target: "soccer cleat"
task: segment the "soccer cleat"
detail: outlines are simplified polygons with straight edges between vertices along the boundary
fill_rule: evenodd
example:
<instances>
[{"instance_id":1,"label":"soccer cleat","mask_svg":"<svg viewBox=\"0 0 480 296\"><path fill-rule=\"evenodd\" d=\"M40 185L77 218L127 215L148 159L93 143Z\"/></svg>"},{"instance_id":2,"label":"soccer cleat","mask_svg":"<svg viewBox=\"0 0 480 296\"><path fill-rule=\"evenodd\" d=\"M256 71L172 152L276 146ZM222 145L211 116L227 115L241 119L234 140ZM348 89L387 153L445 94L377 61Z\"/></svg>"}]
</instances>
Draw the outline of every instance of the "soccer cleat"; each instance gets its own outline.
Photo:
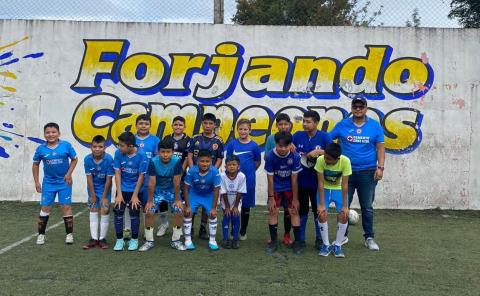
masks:
<instances>
[{"instance_id":1,"label":"soccer cleat","mask_svg":"<svg viewBox=\"0 0 480 296\"><path fill-rule=\"evenodd\" d=\"M365 246L370 250L375 251L379 251L379 247L377 243L375 242L373 238L370 237L365 240Z\"/></svg>"},{"instance_id":2,"label":"soccer cleat","mask_svg":"<svg viewBox=\"0 0 480 296\"><path fill-rule=\"evenodd\" d=\"M278 247L278 242L276 241L271 241L267 244L266 251L268 254L272 254L277 251Z\"/></svg>"},{"instance_id":3,"label":"soccer cleat","mask_svg":"<svg viewBox=\"0 0 480 296\"><path fill-rule=\"evenodd\" d=\"M68 233L70 234L67 234L65 240L65 244L73 244L74 240L73 238L73 234L72 233Z\"/></svg>"},{"instance_id":4,"label":"soccer cleat","mask_svg":"<svg viewBox=\"0 0 480 296\"><path fill-rule=\"evenodd\" d=\"M99 245L99 241L98 240L90 239L86 244L81 247L85 250L91 249L89 248L94 248L94 247Z\"/></svg>"},{"instance_id":5,"label":"soccer cleat","mask_svg":"<svg viewBox=\"0 0 480 296\"><path fill-rule=\"evenodd\" d=\"M139 245L138 240L139 239L134 239L132 238L129 242L128 247L128 251L133 251L137 250Z\"/></svg>"},{"instance_id":6,"label":"soccer cleat","mask_svg":"<svg viewBox=\"0 0 480 296\"><path fill-rule=\"evenodd\" d=\"M191 251L195 250L195 246L193 242L189 242L191 243L185 243L186 250Z\"/></svg>"},{"instance_id":7,"label":"soccer cleat","mask_svg":"<svg viewBox=\"0 0 480 296\"><path fill-rule=\"evenodd\" d=\"M185 245L179 240L175 241L171 241L170 245L171 245L172 248L177 250L180 251L185 251L186 249Z\"/></svg>"},{"instance_id":8,"label":"soccer cleat","mask_svg":"<svg viewBox=\"0 0 480 296\"><path fill-rule=\"evenodd\" d=\"M98 246L102 249L104 249L104 250L109 248L109 246L105 238L103 239L101 239L98 244L100 245Z\"/></svg>"},{"instance_id":9,"label":"soccer cleat","mask_svg":"<svg viewBox=\"0 0 480 296\"><path fill-rule=\"evenodd\" d=\"M167 222L166 224L162 224L160 225L156 234L156 236L160 237L164 236L167 232L169 228L169 223Z\"/></svg>"},{"instance_id":10,"label":"soccer cleat","mask_svg":"<svg viewBox=\"0 0 480 296\"><path fill-rule=\"evenodd\" d=\"M215 251L219 250L219 247L216 241L210 241L208 245L208 246L211 251Z\"/></svg>"},{"instance_id":11,"label":"soccer cleat","mask_svg":"<svg viewBox=\"0 0 480 296\"><path fill-rule=\"evenodd\" d=\"M123 251L125 246L125 242L123 238L121 239L117 239L117 240L113 249L115 251Z\"/></svg>"},{"instance_id":12,"label":"soccer cleat","mask_svg":"<svg viewBox=\"0 0 480 296\"><path fill-rule=\"evenodd\" d=\"M348 237L346 236L345 236L341 243L342 246L348 243L349 241ZM335 244L335 243L336 242L332 243Z\"/></svg>"},{"instance_id":13,"label":"soccer cleat","mask_svg":"<svg viewBox=\"0 0 480 296\"><path fill-rule=\"evenodd\" d=\"M231 245L232 249L239 249L240 245L239 247L239 241L237 240L232 240L232 241Z\"/></svg>"},{"instance_id":14,"label":"soccer cleat","mask_svg":"<svg viewBox=\"0 0 480 296\"><path fill-rule=\"evenodd\" d=\"M294 243L293 242L290 236L290 233L285 233L284 236L283 240L283 244L286 246L290 246Z\"/></svg>"},{"instance_id":15,"label":"soccer cleat","mask_svg":"<svg viewBox=\"0 0 480 296\"><path fill-rule=\"evenodd\" d=\"M124 229L123 234L124 240L130 240L131 238L131 230L129 229Z\"/></svg>"},{"instance_id":16,"label":"soccer cleat","mask_svg":"<svg viewBox=\"0 0 480 296\"><path fill-rule=\"evenodd\" d=\"M147 241L140 247L139 252L145 252L153 248L154 246L154 242L152 241ZM130 251L130 246L134 240L131 240L129 244L129 249Z\"/></svg>"},{"instance_id":17,"label":"soccer cleat","mask_svg":"<svg viewBox=\"0 0 480 296\"><path fill-rule=\"evenodd\" d=\"M247 240L247 234L243 235L240 235L239 239L240 241L244 241Z\"/></svg>"},{"instance_id":18,"label":"soccer cleat","mask_svg":"<svg viewBox=\"0 0 480 296\"><path fill-rule=\"evenodd\" d=\"M223 240L221 244L222 248L227 249L231 249L232 247L232 241L228 240Z\"/></svg>"},{"instance_id":19,"label":"soccer cleat","mask_svg":"<svg viewBox=\"0 0 480 296\"><path fill-rule=\"evenodd\" d=\"M342 246L332 245L332 252L333 252L335 257L338 258L344 258L345 256L342 250Z\"/></svg>"},{"instance_id":20,"label":"soccer cleat","mask_svg":"<svg viewBox=\"0 0 480 296\"><path fill-rule=\"evenodd\" d=\"M323 243L321 238L317 238L315 241L315 249L319 251L320 251L321 247Z\"/></svg>"},{"instance_id":21,"label":"soccer cleat","mask_svg":"<svg viewBox=\"0 0 480 296\"><path fill-rule=\"evenodd\" d=\"M325 257L327 257L332 251L331 246L328 246L324 244L323 243L320 249L319 255Z\"/></svg>"},{"instance_id":22,"label":"soccer cleat","mask_svg":"<svg viewBox=\"0 0 480 296\"><path fill-rule=\"evenodd\" d=\"M36 242L37 245L41 245L45 244L46 239L46 235L42 234L38 234Z\"/></svg>"},{"instance_id":23,"label":"soccer cleat","mask_svg":"<svg viewBox=\"0 0 480 296\"><path fill-rule=\"evenodd\" d=\"M209 235L208 235L205 227L201 225L199 233L199 238L203 240L209 240Z\"/></svg>"},{"instance_id":24,"label":"soccer cleat","mask_svg":"<svg viewBox=\"0 0 480 296\"><path fill-rule=\"evenodd\" d=\"M305 248L301 241L294 241L292 245L292 250L295 255L302 255L304 251Z\"/></svg>"}]
</instances>

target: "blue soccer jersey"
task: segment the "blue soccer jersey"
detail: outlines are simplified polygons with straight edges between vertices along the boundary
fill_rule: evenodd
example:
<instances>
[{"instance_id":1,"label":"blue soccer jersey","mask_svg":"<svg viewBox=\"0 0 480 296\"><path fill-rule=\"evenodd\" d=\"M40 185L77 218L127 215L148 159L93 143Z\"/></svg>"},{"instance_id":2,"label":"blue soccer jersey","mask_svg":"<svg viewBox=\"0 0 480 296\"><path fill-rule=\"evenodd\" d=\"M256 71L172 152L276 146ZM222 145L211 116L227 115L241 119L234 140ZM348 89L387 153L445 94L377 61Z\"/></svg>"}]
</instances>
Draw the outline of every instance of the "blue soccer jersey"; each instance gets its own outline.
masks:
<instances>
[{"instance_id":1,"label":"blue soccer jersey","mask_svg":"<svg viewBox=\"0 0 480 296\"><path fill-rule=\"evenodd\" d=\"M102 159L97 162L94 158L92 154L87 155L84 159L84 166L85 174L92 176L95 194L101 197L105 188L106 181L108 176L114 176L113 161L114 163L112 156L106 153L105 153Z\"/></svg>"},{"instance_id":2,"label":"blue soccer jersey","mask_svg":"<svg viewBox=\"0 0 480 296\"><path fill-rule=\"evenodd\" d=\"M135 134L136 140L136 145L143 150L149 159L150 159L156 155L158 150L158 146L160 142L160 139L156 136L150 134L143 138L141 137L137 134L136 136Z\"/></svg>"},{"instance_id":3,"label":"blue soccer jersey","mask_svg":"<svg viewBox=\"0 0 480 296\"><path fill-rule=\"evenodd\" d=\"M206 173L201 174L198 166L192 166L188 171L185 178L185 184L190 185L190 192L196 195L205 196L212 196L215 188L221 186L221 177L218 169L211 165L209 169Z\"/></svg>"},{"instance_id":4,"label":"blue soccer jersey","mask_svg":"<svg viewBox=\"0 0 480 296\"><path fill-rule=\"evenodd\" d=\"M283 192L292 190L291 175L299 173L302 169L302 166L300 162L300 155L295 152L290 152L285 156L279 156L276 151L276 149L274 149L268 153L265 160L265 170L268 175L273 175L274 187L274 192Z\"/></svg>"},{"instance_id":5,"label":"blue soccer jersey","mask_svg":"<svg viewBox=\"0 0 480 296\"><path fill-rule=\"evenodd\" d=\"M320 149L324 150L328 144L332 142L332 140L329 134L322 131L317 131L313 137L309 137L308 133L305 131L297 131L293 136L293 142L296 148L296 152L302 156L316 149ZM306 188L313 189L317 190L318 181L316 172L312 166L312 168L304 167L302 166L303 170L299 173L298 182L299 186Z\"/></svg>"},{"instance_id":6,"label":"blue soccer jersey","mask_svg":"<svg viewBox=\"0 0 480 296\"><path fill-rule=\"evenodd\" d=\"M55 147L48 147L47 143L38 146L33 157L33 162L38 163L43 162L43 170L44 174L43 181L44 185L67 185L64 178L68 171L70 164L69 159L71 160L75 159L77 155L74 149L70 143L60 139Z\"/></svg>"},{"instance_id":7,"label":"blue soccer jersey","mask_svg":"<svg viewBox=\"0 0 480 296\"><path fill-rule=\"evenodd\" d=\"M217 160L223 158L224 148L223 141L219 136L215 135L212 137L207 137L202 134L197 135L193 136L189 143L187 148L188 152L193 154L193 163L196 165L198 152L201 150L207 150L211 152L212 158L212 164L215 164Z\"/></svg>"},{"instance_id":8,"label":"blue soccer jersey","mask_svg":"<svg viewBox=\"0 0 480 296\"><path fill-rule=\"evenodd\" d=\"M384 132L382 126L375 120L367 116L366 121L361 127L355 125L352 117L347 118L339 122L330 133L330 137L333 139L337 139L342 148L342 154L346 156L350 159L353 171L356 171L368 169L375 169L377 166L377 154L376 143L384 143Z\"/></svg>"},{"instance_id":9,"label":"blue soccer jersey","mask_svg":"<svg viewBox=\"0 0 480 296\"><path fill-rule=\"evenodd\" d=\"M134 192L135 187L139 177L141 174L145 174L147 172L148 166L149 161L146 155L142 150L137 148L136 153L132 155L122 154L118 149L115 153L114 162L114 169L121 171L121 188L120 188L122 192Z\"/></svg>"},{"instance_id":10,"label":"blue soccer jersey","mask_svg":"<svg viewBox=\"0 0 480 296\"><path fill-rule=\"evenodd\" d=\"M183 175L183 171L180 158L174 155L173 156L168 163L163 163L159 155L153 158L149 165L148 174L151 176L156 176L156 185L155 190L156 192L165 191L173 193L174 191L173 176Z\"/></svg>"}]
</instances>

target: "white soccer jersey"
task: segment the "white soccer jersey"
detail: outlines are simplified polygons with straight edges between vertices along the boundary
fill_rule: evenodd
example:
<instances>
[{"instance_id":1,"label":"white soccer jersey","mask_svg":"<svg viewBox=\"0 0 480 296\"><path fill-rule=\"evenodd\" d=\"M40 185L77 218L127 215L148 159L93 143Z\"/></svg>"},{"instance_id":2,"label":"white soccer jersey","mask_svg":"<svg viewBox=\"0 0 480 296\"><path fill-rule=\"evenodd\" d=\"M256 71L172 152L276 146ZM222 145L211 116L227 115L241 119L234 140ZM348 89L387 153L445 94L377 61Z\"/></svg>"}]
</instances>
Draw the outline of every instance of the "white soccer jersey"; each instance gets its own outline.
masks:
<instances>
[{"instance_id":1,"label":"white soccer jersey","mask_svg":"<svg viewBox=\"0 0 480 296\"><path fill-rule=\"evenodd\" d=\"M236 199L237 192L243 193L247 193L246 182L246 177L242 172L238 172L236 178L232 180L226 174L226 172L222 172L221 175L220 201L221 209L225 209L224 201L222 195L227 193L230 206L231 208L234 204ZM241 208L241 200L238 207L239 211Z\"/></svg>"}]
</instances>

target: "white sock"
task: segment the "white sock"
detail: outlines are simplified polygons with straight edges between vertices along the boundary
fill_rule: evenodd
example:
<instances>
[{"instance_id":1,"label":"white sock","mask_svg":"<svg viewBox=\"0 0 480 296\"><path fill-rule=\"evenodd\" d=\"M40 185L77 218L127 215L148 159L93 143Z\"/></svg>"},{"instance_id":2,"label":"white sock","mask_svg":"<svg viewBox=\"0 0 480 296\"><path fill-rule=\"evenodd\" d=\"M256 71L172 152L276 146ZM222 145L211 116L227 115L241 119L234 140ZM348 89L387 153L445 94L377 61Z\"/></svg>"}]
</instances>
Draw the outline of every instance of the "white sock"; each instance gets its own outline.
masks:
<instances>
[{"instance_id":1,"label":"white sock","mask_svg":"<svg viewBox=\"0 0 480 296\"><path fill-rule=\"evenodd\" d=\"M160 221L161 225L164 225L168 224L168 220L167 216L168 212L160 212L159 215L160 217Z\"/></svg>"},{"instance_id":2,"label":"white sock","mask_svg":"<svg viewBox=\"0 0 480 296\"><path fill-rule=\"evenodd\" d=\"M125 211L124 222L124 230L131 230L131 221L129 211L127 207Z\"/></svg>"},{"instance_id":3,"label":"white sock","mask_svg":"<svg viewBox=\"0 0 480 296\"><path fill-rule=\"evenodd\" d=\"M339 222L337 225L337 229L335 245L340 246L341 246L341 244L344 239L345 234L347 227L348 224L347 223L343 224Z\"/></svg>"},{"instance_id":4,"label":"white sock","mask_svg":"<svg viewBox=\"0 0 480 296\"><path fill-rule=\"evenodd\" d=\"M328 233L328 222L322 223L318 222L316 223L319 223L320 231L323 243L323 244L328 246L330 245Z\"/></svg>"},{"instance_id":5,"label":"white sock","mask_svg":"<svg viewBox=\"0 0 480 296\"><path fill-rule=\"evenodd\" d=\"M101 215L100 230L100 240L105 239L107 235L109 224L109 216L108 214L106 215Z\"/></svg>"},{"instance_id":6,"label":"white sock","mask_svg":"<svg viewBox=\"0 0 480 296\"><path fill-rule=\"evenodd\" d=\"M152 242L154 241L153 234L153 229L155 228L151 227L146 227L145 230L145 239L148 241Z\"/></svg>"},{"instance_id":7,"label":"white sock","mask_svg":"<svg viewBox=\"0 0 480 296\"><path fill-rule=\"evenodd\" d=\"M172 241L176 241L180 240L182 233L182 228L179 226L173 226Z\"/></svg>"},{"instance_id":8,"label":"white sock","mask_svg":"<svg viewBox=\"0 0 480 296\"><path fill-rule=\"evenodd\" d=\"M98 227L99 225L98 212L90 212L89 220L90 222L90 228L91 238L95 240L98 240Z\"/></svg>"},{"instance_id":9,"label":"white sock","mask_svg":"<svg viewBox=\"0 0 480 296\"><path fill-rule=\"evenodd\" d=\"M209 226L210 242L216 242L215 238L217 229L217 219L216 217L212 219L209 218L208 220Z\"/></svg>"},{"instance_id":10,"label":"white sock","mask_svg":"<svg viewBox=\"0 0 480 296\"><path fill-rule=\"evenodd\" d=\"M185 243L187 244L192 242L191 237L192 219L193 218L184 218L184 226L183 224L185 239Z\"/></svg>"}]
</instances>

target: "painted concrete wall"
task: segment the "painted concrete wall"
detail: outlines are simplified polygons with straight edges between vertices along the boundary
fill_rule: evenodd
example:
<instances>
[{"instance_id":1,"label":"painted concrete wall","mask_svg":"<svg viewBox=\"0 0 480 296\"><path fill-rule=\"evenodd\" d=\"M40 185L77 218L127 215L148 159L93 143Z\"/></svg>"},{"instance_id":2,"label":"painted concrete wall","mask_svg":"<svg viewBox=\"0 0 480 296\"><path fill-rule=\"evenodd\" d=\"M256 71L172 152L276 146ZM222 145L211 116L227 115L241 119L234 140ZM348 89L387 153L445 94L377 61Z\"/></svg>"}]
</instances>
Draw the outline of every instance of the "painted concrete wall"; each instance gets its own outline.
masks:
<instances>
[{"instance_id":1,"label":"painted concrete wall","mask_svg":"<svg viewBox=\"0 0 480 296\"><path fill-rule=\"evenodd\" d=\"M85 201L86 183L83 173L83 157L90 152L86 146L94 135L103 134L114 144L120 132L131 127L139 114L150 113L153 119L153 131L161 136L171 131L169 124L174 115L181 114L187 118L187 133L199 132L201 114L214 111L221 120L220 134L226 142L234 137L235 123L238 118L255 118L253 139L262 146L270 133L275 132L274 115L280 111L289 113L295 121L294 130L301 129L301 113L308 108L319 111L322 119L320 128L328 131L340 120L348 115L351 97L362 92L369 100L369 115L380 121L385 130L387 153L385 177L377 189L376 208L431 208L480 209L479 163L480 159L480 107L478 102L480 30L387 28L230 26L224 25L30 21L3 21L0 26L0 200L40 200L35 192L31 171L32 156L43 134L42 126L49 121L59 122L63 138L73 143L81 159L74 175L74 201ZM257 204L265 204L265 174L258 170ZM113 154L114 145L107 150Z\"/></svg>"}]
</instances>

